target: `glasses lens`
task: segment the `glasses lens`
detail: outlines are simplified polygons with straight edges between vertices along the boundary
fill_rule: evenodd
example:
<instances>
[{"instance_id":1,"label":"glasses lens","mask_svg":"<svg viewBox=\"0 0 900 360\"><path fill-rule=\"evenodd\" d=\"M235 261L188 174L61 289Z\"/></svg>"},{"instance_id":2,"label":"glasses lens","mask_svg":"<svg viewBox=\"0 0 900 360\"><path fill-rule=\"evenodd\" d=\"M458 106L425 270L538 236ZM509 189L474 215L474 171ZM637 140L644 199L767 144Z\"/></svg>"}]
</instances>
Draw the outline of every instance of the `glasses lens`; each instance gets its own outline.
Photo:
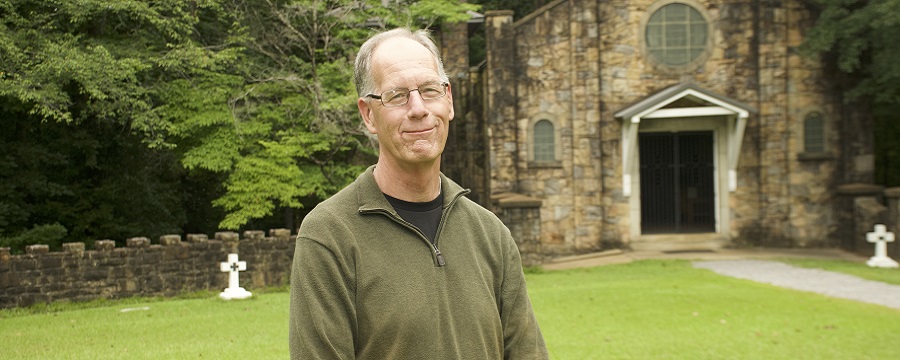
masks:
<instances>
[{"instance_id":1,"label":"glasses lens","mask_svg":"<svg viewBox=\"0 0 900 360\"><path fill-rule=\"evenodd\" d=\"M427 100L436 99L442 97L445 93L445 87L441 84L431 84L427 85L419 87L419 93L421 94L422 98Z\"/></svg>"},{"instance_id":2,"label":"glasses lens","mask_svg":"<svg viewBox=\"0 0 900 360\"><path fill-rule=\"evenodd\" d=\"M405 89L394 89L386 92L382 94L382 102L387 106L401 106L407 103L409 95L409 90Z\"/></svg>"}]
</instances>

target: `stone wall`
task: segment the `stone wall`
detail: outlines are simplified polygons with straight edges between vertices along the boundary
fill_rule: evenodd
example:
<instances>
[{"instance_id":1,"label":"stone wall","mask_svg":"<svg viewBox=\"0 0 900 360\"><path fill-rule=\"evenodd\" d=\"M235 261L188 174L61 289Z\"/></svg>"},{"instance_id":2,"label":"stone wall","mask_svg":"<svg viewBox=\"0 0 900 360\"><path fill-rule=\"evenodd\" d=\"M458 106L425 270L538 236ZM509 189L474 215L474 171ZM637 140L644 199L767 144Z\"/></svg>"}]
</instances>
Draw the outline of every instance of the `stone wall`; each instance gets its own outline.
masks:
<instances>
[{"instance_id":1,"label":"stone wall","mask_svg":"<svg viewBox=\"0 0 900 360\"><path fill-rule=\"evenodd\" d=\"M835 235L840 240L834 245L863 256L874 256L874 244L867 241L866 234L873 231L876 224L885 224L888 231L893 232L898 239L893 242L887 244L888 255L896 260L900 258L900 205L900 188L885 188L879 185L855 183L838 186L838 200L836 206L852 210L839 212L839 220L842 225L836 230Z\"/></svg>"},{"instance_id":2,"label":"stone wall","mask_svg":"<svg viewBox=\"0 0 900 360\"><path fill-rule=\"evenodd\" d=\"M484 85L483 92L483 120L486 124L487 148L489 155L488 161L490 172L489 187L492 193L517 192L516 169L515 165L518 145L516 137L515 118L516 91L513 85L516 77L515 37L512 11L486 11L485 16L486 59L482 79Z\"/></svg>"},{"instance_id":3,"label":"stone wall","mask_svg":"<svg viewBox=\"0 0 900 360\"><path fill-rule=\"evenodd\" d=\"M886 223L887 229L895 234L895 241L887 244L888 255L894 259L900 261L900 187L892 187L894 188L889 188L884 191L884 197L887 210L887 219ZM874 246L870 244L870 249L874 250Z\"/></svg>"},{"instance_id":4,"label":"stone wall","mask_svg":"<svg viewBox=\"0 0 900 360\"><path fill-rule=\"evenodd\" d=\"M516 23L517 56L522 70L517 84L518 102L517 111L519 192L546 200L542 215L545 251L567 254L599 250L604 221L625 225L612 209L604 214L601 204L601 151L600 102L602 36L598 5L596 1L554 1ZM547 120L554 124L556 135L556 161L550 163L534 161L534 155L530 145L533 141L533 125L540 120Z\"/></svg>"},{"instance_id":5,"label":"stone wall","mask_svg":"<svg viewBox=\"0 0 900 360\"><path fill-rule=\"evenodd\" d=\"M544 205L540 210L543 247L545 254L567 254L599 250L603 220L601 179L600 102L597 98L600 88L599 76L600 70L599 53L600 39L597 3L588 1L555 1L511 24L512 12L488 12L486 24L488 59L485 79L489 104L484 111L490 137L490 167L493 193L516 192L542 199ZM551 121L556 132L555 161L534 161L530 141L532 124L542 120Z\"/></svg>"},{"instance_id":6,"label":"stone wall","mask_svg":"<svg viewBox=\"0 0 900 360\"><path fill-rule=\"evenodd\" d=\"M522 260L523 266L537 266L543 263L546 258L552 257L553 254L548 253L543 249L541 239L541 200L519 194L509 193L502 193L492 196L492 204L496 214L509 229L512 236L516 241Z\"/></svg>"},{"instance_id":7,"label":"stone wall","mask_svg":"<svg viewBox=\"0 0 900 360\"><path fill-rule=\"evenodd\" d=\"M11 256L9 248L0 248L0 308L6 308L58 301L84 301L102 298L113 299L137 296L172 296L184 292L203 290L220 291L228 286L228 274L220 271L220 263L227 261L227 253L238 253L241 261L247 261L247 271L240 273L241 286L249 290L288 284L295 240L287 229L273 229L267 238L262 231L245 231L242 238L235 232L219 232L213 240L202 234L189 234L184 242L179 234L162 236L156 244L143 237L126 239L127 247L117 248L112 240L96 240L93 250L85 250L85 243L65 243L61 252L50 252L47 245L32 245L27 247L25 254Z\"/></svg>"}]
</instances>

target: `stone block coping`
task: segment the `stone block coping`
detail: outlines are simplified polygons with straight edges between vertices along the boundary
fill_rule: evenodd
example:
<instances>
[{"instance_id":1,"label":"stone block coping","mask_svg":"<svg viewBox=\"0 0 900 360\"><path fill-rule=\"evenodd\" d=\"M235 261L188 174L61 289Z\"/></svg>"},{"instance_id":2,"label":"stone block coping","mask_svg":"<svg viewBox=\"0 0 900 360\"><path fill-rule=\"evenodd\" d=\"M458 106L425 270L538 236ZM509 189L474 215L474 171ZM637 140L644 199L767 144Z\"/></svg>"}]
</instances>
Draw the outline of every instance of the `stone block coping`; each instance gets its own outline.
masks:
<instances>
[{"instance_id":1,"label":"stone block coping","mask_svg":"<svg viewBox=\"0 0 900 360\"><path fill-rule=\"evenodd\" d=\"M889 198L900 198L900 187L892 187L884 190L884 195Z\"/></svg>"},{"instance_id":2,"label":"stone block coping","mask_svg":"<svg viewBox=\"0 0 900 360\"><path fill-rule=\"evenodd\" d=\"M523 208L540 207L542 204L542 200L521 194L515 193L499 193L491 196L492 202L497 204L502 208Z\"/></svg>"},{"instance_id":3,"label":"stone block coping","mask_svg":"<svg viewBox=\"0 0 900 360\"><path fill-rule=\"evenodd\" d=\"M837 192L839 195L862 196L871 196L882 195L884 191L884 186L872 184L860 183L851 183L837 186Z\"/></svg>"}]
</instances>

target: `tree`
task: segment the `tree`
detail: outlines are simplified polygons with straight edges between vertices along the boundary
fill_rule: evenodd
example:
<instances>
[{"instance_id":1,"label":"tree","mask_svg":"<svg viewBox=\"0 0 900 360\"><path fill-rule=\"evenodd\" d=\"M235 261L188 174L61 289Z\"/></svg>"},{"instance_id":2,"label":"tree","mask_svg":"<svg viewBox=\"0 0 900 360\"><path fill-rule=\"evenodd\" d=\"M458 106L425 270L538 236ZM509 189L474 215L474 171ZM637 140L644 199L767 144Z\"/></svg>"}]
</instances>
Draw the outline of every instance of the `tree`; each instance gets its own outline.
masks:
<instances>
[{"instance_id":1,"label":"tree","mask_svg":"<svg viewBox=\"0 0 900 360\"><path fill-rule=\"evenodd\" d=\"M871 107L875 122L876 181L887 186L900 185L900 172L896 164L900 164L900 144L895 143L900 134L900 129L897 125L896 115L900 109L900 49L897 45L900 35L900 0L810 0L809 5L819 13L815 26L809 31L801 50L809 56L820 57L833 66L837 71L848 102L864 103Z\"/></svg>"},{"instance_id":2,"label":"tree","mask_svg":"<svg viewBox=\"0 0 900 360\"><path fill-rule=\"evenodd\" d=\"M831 56L838 69L856 80L852 87L847 93L852 101L861 97L871 98L875 103L892 104L900 103L900 47L896 46L900 37L900 0L813 0L813 7L820 11L816 24L808 33L803 49L809 55L827 54Z\"/></svg>"},{"instance_id":3,"label":"tree","mask_svg":"<svg viewBox=\"0 0 900 360\"><path fill-rule=\"evenodd\" d=\"M349 1L261 1L245 3L236 10L245 21L249 41L245 42L247 59L240 71L244 81L240 92L228 98L230 116L221 116L215 108L199 109L207 113L173 118L176 132L187 141L198 138L199 142L184 154L185 167L229 172L226 194L213 202L228 211L220 226L227 228L237 228L252 220L272 215L276 209L299 209L328 197L351 181L374 158L374 148L368 142L360 122L355 103L357 97L352 80L353 59L355 50L374 28L437 21L466 19L465 10L474 7L448 0L373 2ZM175 109L185 109L185 103Z\"/></svg>"},{"instance_id":4,"label":"tree","mask_svg":"<svg viewBox=\"0 0 900 360\"><path fill-rule=\"evenodd\" d=\"M347 184L374 157L374 149L360 128L351 73L355 49L375 29L400 25L419 26L467 19L465 11L477 8L451 0L396 1L204 0L117 1L97 0L13 0L0 3L0 102L5 110L0 115L18 137L3 138L3 151L22 155L0 159L0 167L21 182L0 188L0 237L24 240L27 231L43 234L61 234L53 219L58 218L70 237L79 229L87 229L79 239L123 235L110 229L132 228L141 215L121 210L113 204L130 204L141 207L164 198L155 205L170 209L172 216L152 232L186 225L183 221L215 214L207 209L196 209L193 216L173 199L193 202L208 197L200 193L216 193L213 203L225 211L219 226L235 230L252 221L272 216L277 209L295 210L318 202ZM35 197L52 200L81 201L98 211L85 213L83 208L62 206L51 212L47 204L28 203ZM29 177L26 170L60 168L67 170L67 177L50 176L45 172ZM99 216L88 222L81 215L103 212L117 216ZM104 193L75 191L79 186L109 190ZM22 190L30 184L47 184L32 194ZM43 145L56 135L61 138L51 149ZM93 154L85 157L73 156L73 152ZM36 132L46 132L44 137L31 136ZM153 180L168 179L165 186Z\"/></svg>"},{"instance_id":5,"label":"tree","mask_svg":"<svg viewBox=\"0 0 900 360\"><path fill-rule=\"evenodd\" d=\"M90 118L100 119L123 125L143 136L151 145L164 145L166 126L156 114L154 98L160 89L155 85L178 77L185 78L202 71L215 71L234 59L241 49L234 44L237 39L229 32L232 20L218 1L195 1L186 4L178 0L152 2L87 0L75 2L62 0L50 1L17 0L0 3L3 18L0 24L0 49L4 64L0 81L0 95L19 101L30 115L41 121L77 122ZM214 18L216 24L205 24L207 28L198 28L201 18Z\"/></svg>"},{"instance_id":6,"label":"tree","mask_svg":"<svg viewBox=\"0 0 900 360\"><path fill-rule=\"evenodd\" d=\"M167 138L168 128L158 114L160 91L165 91L163 84L228 64L241 50L231 42L230 29L234 19L215 1L156 1L48 1L16 0L0 2L0 116L2 120L0 172L0 242L17 246L37 239L55 246L66 237L68 241L88 241L99 238L155 235L179 231L185 217L179 179L184 174Z\"/></svg>"},{"instance_id":7,"label":"tree","mask_svg":"<svg viewBox=\"0 0 900 360\"><path fill-rule=\"evenodd\" d=\"M179 231L185 220L180 184L183 173L175 154L165 149L150 149L141 143L141 139L115 125L94 120L85 120L75 124L56 122L41 123L9 107L0 106L0 146L3 150L0 156L0 246L10 246L17 250L28 244L43 243L57 249L63 241L89 241L105 238L123 239L135 236L155 236Z\"/></svg>"},{"instance_id":8,"label":"tree","mask_svg":"<svg viewBox=\"0 0 900 360\"><path fill-rule=\"evenodd\" d=\"M529 14L543 6L547 2L544 0L473 0L472 3L482 5L485 10L513 10L515 19L519 19Z\"/></svg>"}]
</instances>

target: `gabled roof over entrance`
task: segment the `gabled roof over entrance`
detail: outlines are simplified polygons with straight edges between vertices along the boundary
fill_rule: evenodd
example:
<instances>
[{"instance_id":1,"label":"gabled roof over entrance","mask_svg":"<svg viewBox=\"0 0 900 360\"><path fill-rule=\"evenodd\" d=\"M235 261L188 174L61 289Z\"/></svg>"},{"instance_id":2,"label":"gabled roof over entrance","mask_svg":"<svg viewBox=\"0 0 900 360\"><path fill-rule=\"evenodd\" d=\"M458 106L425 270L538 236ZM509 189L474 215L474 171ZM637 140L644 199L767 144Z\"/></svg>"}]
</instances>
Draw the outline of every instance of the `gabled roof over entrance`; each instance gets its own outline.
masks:
<instances>
[{"instance_id":1,"label":"gabled roof over entrance","mask_svg":"<svg viewBox=\"0 0 900 360\"><path fill-rule=\"evenodd\" d=\"M682 83L664 89L645 98L615 113L616 118L628 119L634 122L634 118L653 118L668 117L701 116L706 112L710 112L715 108L719 108L724 111L715 111L721 112L707 115L735 115L746 118L751 113L757 113L756 109L739 101L720 95L702 88L692 83ZM663 111L672 115L685 111L676 109L688 109L692 110L689 115L677 116L660 116L654 112ZM683 104L695 103L696 107L688 107ZM709 108L703 111L698 108Z\"/></svg>"},{"instance_id":2,"label":"gabled roof over entrance","mask_svg":"<svg viewBox=\"0 0 900 360\"><path fill-rule=\"evenodd\" d=\"M623 173L623 195L630 196L631 190L631 179L637 159L638 128L642 119L717 116L727 121L728 163L729 190L734 191L737 185L736 169L746 123L750 113L757 113L756 109L741 102L704 89L692 83L682 83L664 89L645 98L615 113L614 117L622 119Z\"/></svg>"}]
</instances>

